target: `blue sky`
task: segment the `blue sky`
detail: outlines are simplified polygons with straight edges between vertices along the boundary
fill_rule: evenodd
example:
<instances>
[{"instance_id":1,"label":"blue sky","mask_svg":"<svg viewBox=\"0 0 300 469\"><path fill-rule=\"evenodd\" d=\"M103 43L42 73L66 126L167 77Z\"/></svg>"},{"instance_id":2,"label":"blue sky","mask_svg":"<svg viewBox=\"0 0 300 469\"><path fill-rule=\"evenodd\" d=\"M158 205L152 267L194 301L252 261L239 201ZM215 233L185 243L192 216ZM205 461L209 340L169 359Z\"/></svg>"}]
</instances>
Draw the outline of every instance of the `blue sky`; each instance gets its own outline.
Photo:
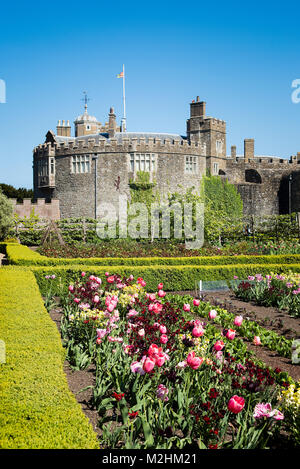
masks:
<instances>
[{"instance_id":1,"label":"blue sky","mask_svg":"<svg viewBox=\"0 0 300 469\"><path fill-rule=\"evenodd\" d=\"M300 54L299 5L289 3L280 5L273 2L203 2L199 1L181 2L115 2L90 2L83 8L84 2L12 2L0 7L0 78L6 82L6 103L0 103L0 181L18 187L32 188L32 148L43 141L49 128L55 130L58 118L73 121L83 110L83 91L87 91L89 98L89 112L103 122L107 119L110 106L114 106L119 122L122 116L122 80L116 78L124 62L126 73L127 130L132 131L186 133L186 120L189 116L189 103L198 96L205 101L208 115L227 120L227 154L231 145L237 145L237 153L243 153L243 138L255 138L255 154L275 155L285 158L300 151L300 105L292 102L292 81L300 77Z\"/></svg>"}]
</instances>

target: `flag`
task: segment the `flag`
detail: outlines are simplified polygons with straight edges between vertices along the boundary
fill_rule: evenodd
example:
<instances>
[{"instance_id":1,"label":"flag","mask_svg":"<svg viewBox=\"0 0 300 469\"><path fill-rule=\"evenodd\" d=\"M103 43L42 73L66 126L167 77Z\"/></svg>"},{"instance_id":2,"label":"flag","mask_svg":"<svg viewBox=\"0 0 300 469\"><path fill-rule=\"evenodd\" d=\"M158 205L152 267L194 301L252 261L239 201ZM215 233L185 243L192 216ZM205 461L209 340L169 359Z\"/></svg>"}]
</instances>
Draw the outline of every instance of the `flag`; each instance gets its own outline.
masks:
<instances>
[{"instance_id":1,"label":"flag","mask_svg":"<svg viewBox=\"0 0 300 469\"><path fill-rule=\"evenodd\" d=\"M122 72L116 76L118 77L116 78L123 78L124 77L124 73Z\"/></svg>"}]
</instances>

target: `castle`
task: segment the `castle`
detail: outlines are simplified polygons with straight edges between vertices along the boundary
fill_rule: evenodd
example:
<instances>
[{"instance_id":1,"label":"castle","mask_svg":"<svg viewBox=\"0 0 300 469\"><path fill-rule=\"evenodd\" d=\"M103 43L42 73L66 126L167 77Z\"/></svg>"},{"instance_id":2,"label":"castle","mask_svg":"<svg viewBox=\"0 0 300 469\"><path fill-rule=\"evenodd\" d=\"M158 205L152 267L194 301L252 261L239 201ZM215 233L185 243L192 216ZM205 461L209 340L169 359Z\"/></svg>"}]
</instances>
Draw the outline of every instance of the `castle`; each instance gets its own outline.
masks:
<instances>
[{"instance_id":1,"label":"castle","mask_svg":"<svg viewBox=\"0 0 300 469\"><path fill-rule=\"evenodd\" d=\"M74 120L75 136L71 137L71 126L69 121L58 121L55 134L51 129L46 133L46 141L33 149L33 181L35 198L47 201L59 201L60 218L77 217L97 217L97 205L107 202L117 205L119 200L119 194L125 194L130 201L130 182L136 179L138 171L148 172L150 182L154 181L162 196L175 192L183 191L193 186L198 188L202 177L208 170L213 175L218 175L235 184L243 200L245 214L277 214L300 210L300 153L287 159L270 156L254 155L254 139L244 139L244 155L236 155L236 147L232 145L230 156L226 152L226 121L206 115L206 103L197 98L190 103L190 114L186 124L186 135L164 133L128 132L121 126L117 125L114 109L110 109L107 122L103 125L93 116L89 115L86 102L84 113Z\"/></svg>"}]
</instances>

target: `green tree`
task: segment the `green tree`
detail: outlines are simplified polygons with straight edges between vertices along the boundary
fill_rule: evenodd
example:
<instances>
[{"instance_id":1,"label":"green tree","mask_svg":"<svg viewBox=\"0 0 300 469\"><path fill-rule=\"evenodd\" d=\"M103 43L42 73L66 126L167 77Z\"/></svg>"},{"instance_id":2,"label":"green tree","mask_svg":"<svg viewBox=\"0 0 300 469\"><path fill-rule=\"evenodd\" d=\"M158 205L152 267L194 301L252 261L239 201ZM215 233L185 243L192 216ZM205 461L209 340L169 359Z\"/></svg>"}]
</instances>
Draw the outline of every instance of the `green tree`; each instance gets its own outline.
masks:
<instances>
[{"instance_id":1,"label":"green tree","mask_svg":"<svg viewBox=\"0 0 300 469\"><path fill-rule=\"evenodd\" d=\"M13 206L12 204L7 197L3 194L1 190L0 191L0 240L6 239L4 238L8 236L10 230L13 226Z\"/></svg>"},{"instance_id":2,"label":"green tree","mask_svg":"<svg viewBox=\"0 0 300 469\"><path fill-rule=\"evenodd\" d=\"M32 189L20 188L16 188L11 185L0 183L0 189L6 197L11 198L15 198L18 200L16 201L21 201L25 198L29 198L32 199L34 195Z\"/></svg>"}]
</instances>

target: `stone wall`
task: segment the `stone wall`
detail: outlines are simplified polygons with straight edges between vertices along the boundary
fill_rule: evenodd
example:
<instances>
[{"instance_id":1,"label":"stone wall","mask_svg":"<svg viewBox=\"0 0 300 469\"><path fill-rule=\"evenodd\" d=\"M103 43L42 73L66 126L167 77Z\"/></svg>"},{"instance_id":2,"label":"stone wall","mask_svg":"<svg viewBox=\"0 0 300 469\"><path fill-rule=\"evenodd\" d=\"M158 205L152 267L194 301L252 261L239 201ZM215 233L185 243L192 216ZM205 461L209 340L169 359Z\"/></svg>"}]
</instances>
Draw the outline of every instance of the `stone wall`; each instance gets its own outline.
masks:
<instances>
[{"instance_id":1,"label":"stone wall","mask_svg":"<svg viewBox=\"0 0 300 469\"><path fill-rule=\"evenodd\" d=\"M31 199L24 199L22 203L18 203L16 199L8 199L13 203L14 209L14 213L20 216L21 218L28 217L33 213L41 218L49 219L52 220L56 220L60 219L60 213L59 200L53 199L48 203L43 199L37 199L37 203L32 203Z\"/></svg>"}]
</instances>

